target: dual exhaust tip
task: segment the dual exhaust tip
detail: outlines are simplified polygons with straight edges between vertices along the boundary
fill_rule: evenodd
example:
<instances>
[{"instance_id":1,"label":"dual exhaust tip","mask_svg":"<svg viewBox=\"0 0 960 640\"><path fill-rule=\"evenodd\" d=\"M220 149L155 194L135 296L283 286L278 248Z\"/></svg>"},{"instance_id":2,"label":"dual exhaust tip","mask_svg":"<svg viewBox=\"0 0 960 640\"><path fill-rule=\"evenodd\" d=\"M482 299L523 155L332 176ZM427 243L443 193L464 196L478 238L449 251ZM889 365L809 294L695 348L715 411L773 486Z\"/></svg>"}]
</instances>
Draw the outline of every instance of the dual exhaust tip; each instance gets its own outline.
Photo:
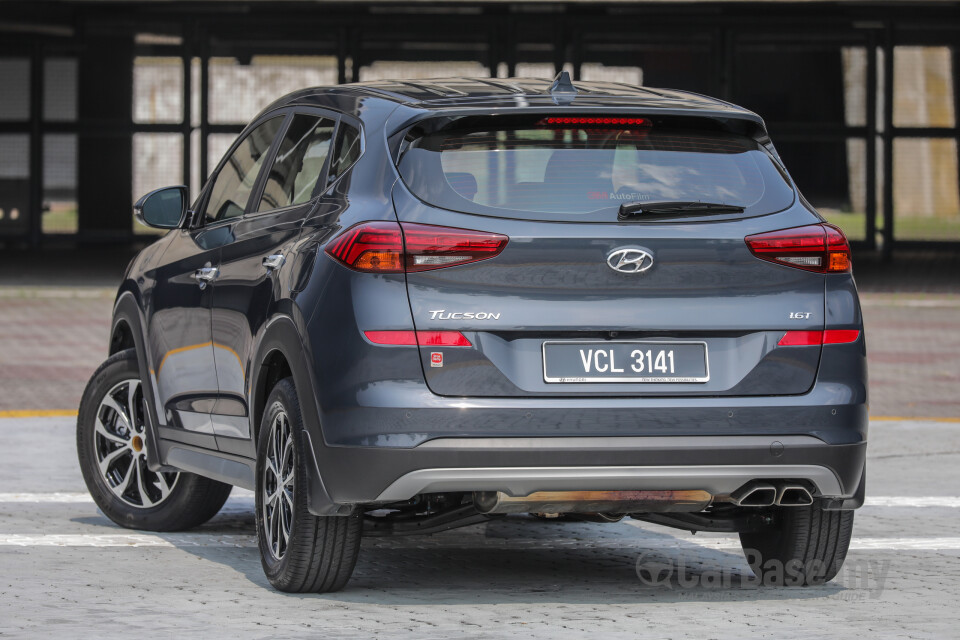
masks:
<instances>
[{"instance_id":1,"label":"dual exhaust tip","mask_svg":"<svg viewBox=\"0 0 960 640\"><path fill-rule=\"evenodd\" d=\"M791 506L805 506L813 504L813 496L807 487L799 484L781 483L776 484L757 481L753 481L746 484L730 495L730 501L739 506L750 507Z\"/></svg>"}]
</instances>

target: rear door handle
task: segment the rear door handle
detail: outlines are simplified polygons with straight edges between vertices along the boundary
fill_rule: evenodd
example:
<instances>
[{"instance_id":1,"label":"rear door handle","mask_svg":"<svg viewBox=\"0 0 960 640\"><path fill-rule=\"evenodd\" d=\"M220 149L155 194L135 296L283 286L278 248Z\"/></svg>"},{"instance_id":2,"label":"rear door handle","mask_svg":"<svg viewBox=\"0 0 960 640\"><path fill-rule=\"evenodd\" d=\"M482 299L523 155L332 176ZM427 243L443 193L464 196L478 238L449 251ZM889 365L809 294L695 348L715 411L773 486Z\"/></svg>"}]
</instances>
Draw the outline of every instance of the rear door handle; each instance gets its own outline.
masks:
<instances>
[{"instance_id":1,"label":"rear door handle","mask_svg":"<svg viewBox=\"0 0 960 640\"><path fill-rule=\"evenodd\" d=\"M284 262L285 258L283 254L274 254L263 258L262 265L269 271L279 268Z\"/></svg>"},{"instance_id":2,"label":"rear door handle","mask_svg":"<svg viewBox=\"0 0 960 640\"><path fill-rule=\"evenodd\" d=\"M193 277L197 280L198 284L201 289L205 288L207 284L215 280L219 272L217 267L204 267L195 271Z\"/></svg>"}]
</instances>

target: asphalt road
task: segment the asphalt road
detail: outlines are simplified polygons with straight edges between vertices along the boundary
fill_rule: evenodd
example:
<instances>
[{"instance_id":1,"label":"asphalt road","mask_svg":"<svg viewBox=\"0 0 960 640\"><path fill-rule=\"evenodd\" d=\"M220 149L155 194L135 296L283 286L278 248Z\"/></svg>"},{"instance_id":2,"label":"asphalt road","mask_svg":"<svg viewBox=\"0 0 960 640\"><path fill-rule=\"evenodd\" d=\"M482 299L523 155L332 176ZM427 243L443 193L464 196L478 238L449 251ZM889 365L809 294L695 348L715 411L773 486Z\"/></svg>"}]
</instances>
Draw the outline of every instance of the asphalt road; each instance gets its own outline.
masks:
<instances>
[{"instance_id":1,"label":"asphalt road","mask_svg":"<svg viewBox=\"0 0 960 640\"><path fill-rule=\"evenodd\" d=\"M0 636L61 638L228 637L394 637L409 634L421 639L456 637L672 637L725 638L749 636L788 638L937 638L958 637L960 622L960 424L953 422L878 422L871 426L868 504L858 513L852 549L839 579L825 586L800 590L757 587L734 537L717 534L690 534L632 521L610 524L539 522L522 516L429 536L365 540L355 575L343 592L325 595L288 595L273 591L263 577L253 535L253 503L249 492L235 492L221 514L200 529L178 534L151 534L120 529L101 515L87 495L75 459L73 418L0 418Z\"/></svg>"}]
</instances>

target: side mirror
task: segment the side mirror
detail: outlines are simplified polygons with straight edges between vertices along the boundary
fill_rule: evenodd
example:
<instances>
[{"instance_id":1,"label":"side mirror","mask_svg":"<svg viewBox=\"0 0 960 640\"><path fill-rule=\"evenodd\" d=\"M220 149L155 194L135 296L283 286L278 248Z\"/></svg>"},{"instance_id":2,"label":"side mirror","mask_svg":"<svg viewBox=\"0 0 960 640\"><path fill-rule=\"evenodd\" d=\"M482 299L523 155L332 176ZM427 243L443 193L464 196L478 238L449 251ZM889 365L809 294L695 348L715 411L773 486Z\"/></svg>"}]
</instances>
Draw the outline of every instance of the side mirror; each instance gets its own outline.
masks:
<instances>
[{"instance_id":1,"label":"side mirror","mask_svg":"<svg viewBox=\"0 0 960 640\"><path fill-rule=\"evenodd\" d=\"M170 229L181 228L186 220L188 191L186 186L173 186L155 190L145 195L137 201L134 207L135 218L142 224L151 227L163 229Z\"/></svg>"}]
</instances>

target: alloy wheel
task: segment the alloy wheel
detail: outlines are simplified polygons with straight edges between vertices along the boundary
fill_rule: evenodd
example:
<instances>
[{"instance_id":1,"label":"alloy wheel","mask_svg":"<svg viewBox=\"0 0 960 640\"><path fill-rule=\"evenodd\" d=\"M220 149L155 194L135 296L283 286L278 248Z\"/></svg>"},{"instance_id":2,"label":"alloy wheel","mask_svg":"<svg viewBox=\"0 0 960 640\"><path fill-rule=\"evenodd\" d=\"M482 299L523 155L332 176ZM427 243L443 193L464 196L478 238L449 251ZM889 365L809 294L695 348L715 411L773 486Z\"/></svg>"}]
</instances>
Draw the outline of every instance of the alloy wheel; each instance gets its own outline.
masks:
<instances>
[{"instance_id":1,"label":"alloy wheel","mask_svg":"<svg viewBox=\"0 0 960 640\"><path fill-rule=\"evenodd\" d=\"M140 379L127 379L115 385L105 395L97 409L95 427L95 452L101 477L115 496L130 506L138 508L151 508L159 505L169 497L179 478L179 472L153 472L147 467L145 428L145 410Z\"/></svg>"},{"instance_id":2,"label":"alloy wheel","mask_svg":"<svg viewBox=\"0 0 960 640\"><path fill-rule=\"evenodd\" d=\"M276 560L282 559L286 553L290 539L292 526L294 503L295 469L295 454L292 430L287 414L281 409L271 422L267 455L263 467L263 493L262 524L268 547Z\"/></svg>"}]
</instances>

